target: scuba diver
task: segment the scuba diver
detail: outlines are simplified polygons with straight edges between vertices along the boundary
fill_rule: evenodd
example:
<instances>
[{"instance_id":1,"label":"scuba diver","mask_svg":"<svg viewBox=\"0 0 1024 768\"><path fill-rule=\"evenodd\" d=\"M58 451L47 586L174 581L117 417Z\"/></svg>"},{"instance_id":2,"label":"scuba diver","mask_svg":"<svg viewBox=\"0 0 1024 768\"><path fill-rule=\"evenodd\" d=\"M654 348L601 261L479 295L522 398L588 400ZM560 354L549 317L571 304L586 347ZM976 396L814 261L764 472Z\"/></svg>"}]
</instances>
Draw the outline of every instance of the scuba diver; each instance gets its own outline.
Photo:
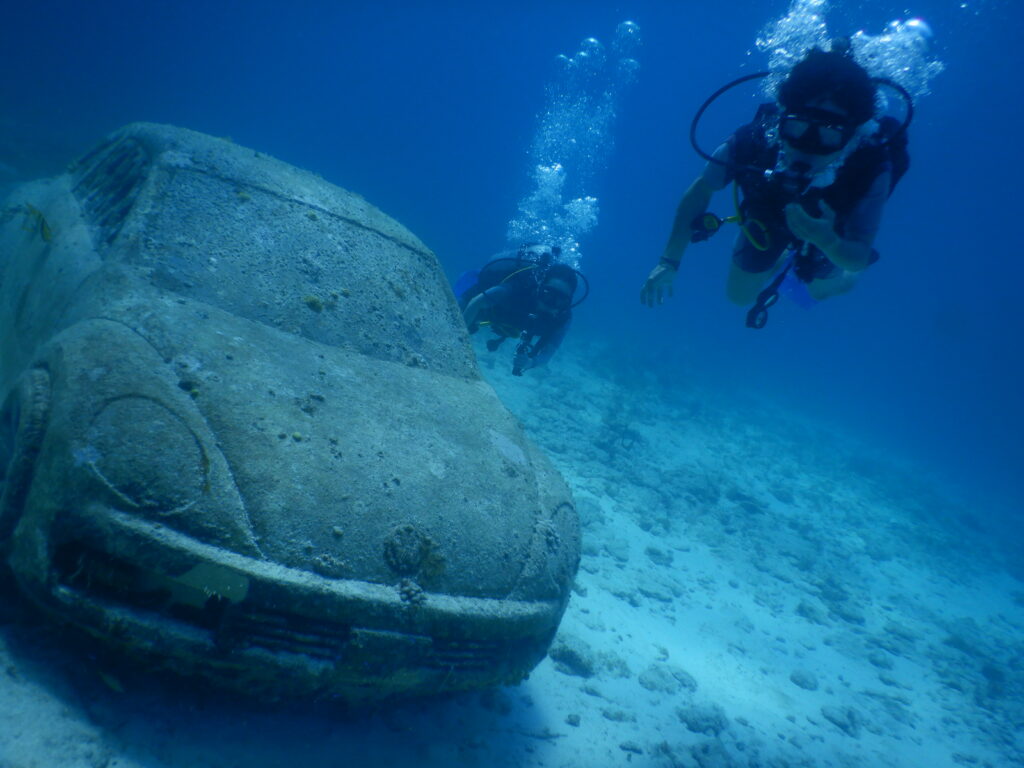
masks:
<instances>
[{"instance_id":1,"label":"scuba diver","mask_svg":"<svg viewBox=\"0 0 1024 768\"><path fill-rule=\"evenodd\" d=\"M805 307L851 289L860 273L879 258L873 246L886 199L909 165L906 130L914 113L911 98L905 89L890 80L872 77L853 58L847 41L837 40L826 51L815 47L793 67L777 89L777 103L761 104L752 122L740 128L709 156L696 143L696 126L703 112L722 93L740 83L769 75L765 72L745 76L722 87L703 104L691 123L690 142L709 163L681 198L665 250L641 289L641 301L651 308L672 294L672 285L688 244L705 240L727 222L739 223L727 285L727 298L741 306L753 304L747 315L746 326L761 329L767 320L767 310L783 292ZM906 117L902 122L891 116L875 117L876 90L881 84L896 90L906 103ZM713 194L732 182L736 215L722 219L706 210Z\"/></svg>"},{"instance_id":2,"label":"scuba diver","mask_svg":"<svg viewBox=\"0 0 1024 768\"><path fill-rule=\"evenodd\" d=\"M480 270L464 273L456 283L455 291L470 334L474 334L485 324L496 336L487 340L487 349L494 353L509 337L518 339L513 358L512 374L519 376L525 371L545 364L559 347L571 323L572 309L584 300L589 292L589 284L580 272L566 264L556 261L561 252L557 246L531 244L522 247L514 257L502 257L492 260ZM574 302L574 296L581 279L585 287L584 295Z\"/></svg>"}]
</instances>

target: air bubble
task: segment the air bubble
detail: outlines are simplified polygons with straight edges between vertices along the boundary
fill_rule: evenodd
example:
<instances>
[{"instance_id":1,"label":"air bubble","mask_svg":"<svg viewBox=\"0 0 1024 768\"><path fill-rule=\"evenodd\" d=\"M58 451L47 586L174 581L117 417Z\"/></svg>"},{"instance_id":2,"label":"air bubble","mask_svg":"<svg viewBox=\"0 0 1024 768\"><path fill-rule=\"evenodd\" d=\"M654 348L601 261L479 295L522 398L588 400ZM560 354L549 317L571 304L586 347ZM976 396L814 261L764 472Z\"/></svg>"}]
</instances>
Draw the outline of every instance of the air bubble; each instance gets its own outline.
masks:
<instances>
[{"instance_id":1,"label":"air bubble","mask_svg":"<svg viewBox=\"0 0 1024 768\"><path fill-rule=\"evenodd\" d=\"M931 28L922 18L890 22L879 35L870 35L863 31L857 32L850 40L855 59L873 76L892 79L907 89L913 97L928 94L930 80L944 69L944 65L930 55L929 48L933 34ZM830 37L824 18L827 5L826 0L791 0L787 14L766 25L757 38L757 48L769 56L769 69L773 74L763 81L763 93L774 98L777 87L792 67L814 46L829 50Z\"/></svg>"},{"instance_id":2,"label":"air bubble","mask_svg":"<svg viewBox=\"0 0 1024 768\"><path fill-rule=\"evenodd\" d=\"M587 38L581 45L580 51L576 53L574 59L581 70L588 74L595 74L601 70L605 63L605 54L604 47L595 38Z\"/></svg>"},{"instance_id":3,"label":"air bubble","mask_svg":"<svg viewBox=\"0 0 1024 768\"><path fill-rule=\"evenodd\" d=\"M923 19L917 18L913 18L903 23L903 28L910 34L915 35L920 45L926 48L929 46L934 36L932 28Z\"/></svg>"},{"instance_id":4,"label":"air bubble","mask_svg":"<svg viewBox=\"0 0 1024 768\"><path fill-rule=\"evenodd\" d=\"M624 58L619 60L617 65L619 81L624 84L632 84L637 79L640 67L639 62L632 58Z\"/></svg>"},{"instance_id":5,"label":"air bubble","mask_svg":"<svg viewBox=\"0 0 1024 768\"><path fill-rule=\"evenodd\" d=\"M561 55L556 57L557 77L547 86L548 101L530 152L533 163L532 190L519 201L517 215L509 222L507 236L514 249L524 242L544 242L562 248L561 261L578 267L580 239L597 225L598 200L586 193L596 172L602 169L613 144L612 128L615 120L618 99L625 88L636 79L639 65L632 57L622 55L625 49L633 50L639 40L639 29L633 22L625 22L618 27L611 58L598 38L583 39L572 57Z\"/></svg>"},{"instance_id":6,"label":"air bubble","mask_svg":"<svg viewBox=\"0 0 1024 768\"><path fill-rule=\"evenodd\" d=\"M892 79L904 87L914 98L929 94L929 81L945 68L941 62L931 57L929 50L933 33L930 26L923 19L913 18L906 21L896 20L889 23L881 35L875 36L860 32L851 40L856 59L864 65L873 76Z\"/></svg>"},{"instance_id":7,"label":"air bubble","mask_svg":"<svg viewBox=\"0 0 1024 768\"><path fill-rule=\"evenodd\" d=\"M596 59L603 59L605 52L604 47L596 38L590 37L582 41L580 48L581 53L586 53L592 56Z\"/></svg>"},{"instance_id":8,"label":"air bubble","mask_svg":"<svg viewBox=\"0 0 1024 768\"><path fill-rule=\"evenodd\" d=\"M613 49L618 56L630 56L634 55L641 42L639 26L635 22L629 21L624 21L618 25L613 44Z\"/></svg>"}]
</instances>

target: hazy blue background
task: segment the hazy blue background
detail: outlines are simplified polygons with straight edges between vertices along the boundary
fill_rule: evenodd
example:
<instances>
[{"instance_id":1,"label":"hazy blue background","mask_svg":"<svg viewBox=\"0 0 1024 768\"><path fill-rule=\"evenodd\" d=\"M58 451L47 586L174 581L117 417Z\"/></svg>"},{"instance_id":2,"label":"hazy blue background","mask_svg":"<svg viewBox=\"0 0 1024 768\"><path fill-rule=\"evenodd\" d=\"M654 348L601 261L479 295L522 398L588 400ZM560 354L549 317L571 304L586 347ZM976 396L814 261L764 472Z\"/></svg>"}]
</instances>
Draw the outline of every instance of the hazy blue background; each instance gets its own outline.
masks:
<instances>
[{"instance_id":1,"label":"hazy blue background","mask_svg":"<svg viewBox=\"0 0 1024 768\"><path fill-rule=\"evenodd\" d=\"M0 26L0 181L53 172L112 129L135 120L168 122L222 136L277 156L360 193L421 236L453 277L503 247L506 225L529 186L528 152L557 53L571 54L588 35L609 42L617 23L630 18L642 28L640 80L621 103L612 159L592 192L600 198L601 223L583 243L584 266L594 285L594 298L580 309L573 336L605 337L617 350L618 365L651 370L663 379L762 391L809 414L826 417L871 440L880 455L910 453L925 459L940 473L970 486L978 501L1001 496L1020 521L1020 471L1024 464L1021 344L1022 262L1019 211L1024 121L1022 92L1024 8L1010 0L836 3L827 18L832 33L879 32L888 20L922 15L934 27L938 55L948 67L919 105L911 135L912 169L891 200L878 244L883 257L853 294L808 313L781 303L762 332L743 328L743 312L724 301L723 288L730 234L689 252L673 301L653 312L638 305L638 288L661 251L679 196L701 167L687 143L688 121L705 96L726 81L767 64L753 46L759 29L788 10L786 1L740 0L727 5L687 2L478 3L474 2L101 2L11 3ZM721 137L749 116L754 100L724 100L704 125L708 136ZM729 196L721 195L716 209L728 213Z\"/></svg>"}]
</instances>

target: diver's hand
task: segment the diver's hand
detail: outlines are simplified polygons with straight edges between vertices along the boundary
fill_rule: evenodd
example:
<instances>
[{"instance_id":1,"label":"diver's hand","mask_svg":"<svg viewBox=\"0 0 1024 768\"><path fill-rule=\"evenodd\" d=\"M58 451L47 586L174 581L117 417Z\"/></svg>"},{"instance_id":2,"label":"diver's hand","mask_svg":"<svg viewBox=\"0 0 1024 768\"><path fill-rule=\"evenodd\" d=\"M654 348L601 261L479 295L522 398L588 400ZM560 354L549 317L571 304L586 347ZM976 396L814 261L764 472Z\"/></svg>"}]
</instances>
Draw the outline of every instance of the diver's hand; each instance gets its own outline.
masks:
<instances>
[{"instance_id":1,"label":"diver's hand","mask_svg":"<svg viewBox=\"0 0 1024 768\"><path fill-rule=\"evenodd\" d=\"M641 302L651 308L662 303L665 292L669 296L673 296L673 282L678 270L664 263L658 263L650 273L641 290Z\"/></svg>"},{"instance_id":2,"label":"diver's hand","mask_svg":"<svg viewBox=\"0 0 1024 768\"><path fill-rule=\"evenodd\" d=\"M791 203L785 207L787 226L795 237L817 247L828 255L831 249L835 247L839 237L835 230L836 213L823 199L820 204L823 213L822 217L813 217L798 203Z\"/></svg>"}]
</instances>

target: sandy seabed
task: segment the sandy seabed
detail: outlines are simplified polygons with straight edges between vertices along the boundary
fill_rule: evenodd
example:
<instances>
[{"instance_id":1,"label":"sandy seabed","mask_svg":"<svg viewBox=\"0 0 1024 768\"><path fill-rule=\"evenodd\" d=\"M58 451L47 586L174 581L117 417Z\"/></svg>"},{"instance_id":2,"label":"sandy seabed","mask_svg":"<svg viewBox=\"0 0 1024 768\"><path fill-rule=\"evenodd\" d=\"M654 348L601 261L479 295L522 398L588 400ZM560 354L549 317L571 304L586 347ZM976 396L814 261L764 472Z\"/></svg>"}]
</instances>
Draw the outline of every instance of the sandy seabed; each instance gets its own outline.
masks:
<instances>
[{"instance_id":1,"label":"sandy seabed","mask_svg":"<svg viewBox=\"0 0 1024 768\"><path fill-rule=\"evenodd\" d=\"M740 403L674 382L671 395L652 375L622 376L623 364L605 349L582 343L558 356L551 367L514 379L505 368L506 356L488 357L477 338L487 378L568 480L583 523L583 558L570 604L549 656L520 686L347 717L316 706L281 711L152 680L114 678L92 657L63 649L48 626L5 614L0 629L0 768L242 768L364 766L576 768L623 765L668 768L928 768L1024 766L1024 584L1006 571L1015 567L981 523L989 511L950 494L906 463L753 399Z\"/></svg>"}]
</instances>

